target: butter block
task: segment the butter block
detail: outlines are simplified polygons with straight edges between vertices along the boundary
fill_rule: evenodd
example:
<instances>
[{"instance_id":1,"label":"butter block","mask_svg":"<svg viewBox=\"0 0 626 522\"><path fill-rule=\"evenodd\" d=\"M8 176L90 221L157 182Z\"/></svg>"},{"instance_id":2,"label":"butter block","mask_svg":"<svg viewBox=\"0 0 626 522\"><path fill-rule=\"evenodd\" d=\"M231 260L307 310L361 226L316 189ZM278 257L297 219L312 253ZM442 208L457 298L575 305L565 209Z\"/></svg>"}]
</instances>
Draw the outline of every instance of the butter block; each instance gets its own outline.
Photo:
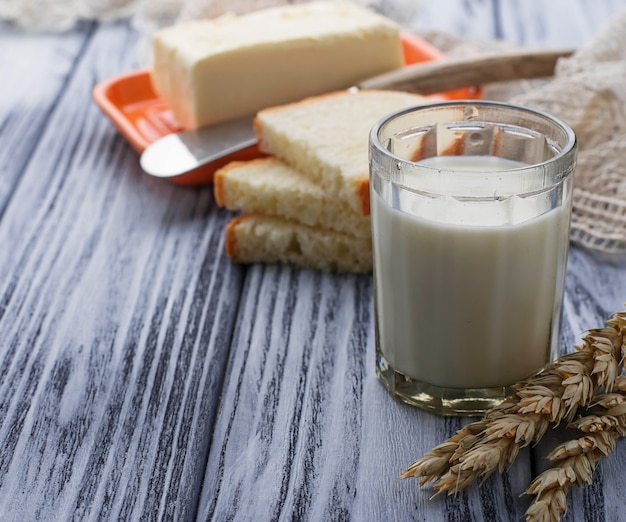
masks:
<instances>
[{"instance_id":1,"label":"butter block","mask_svg":"<svg viewBox=\"0 0 626 522\"><path fill-rule=\"evenodd\" d=\"M154 58L151 78L156 93L171 110L181 127L190 128L217 123L256 113L263 108L295 101L311 95L348 87L365 78L401 67L403 60L399 29L395 23L369 10L350 3L332 2L314 2L271 8L239 16L227 15L216 19L193 21L172 26L156 32L153 39Z\"/></svg>"}]
</instances>

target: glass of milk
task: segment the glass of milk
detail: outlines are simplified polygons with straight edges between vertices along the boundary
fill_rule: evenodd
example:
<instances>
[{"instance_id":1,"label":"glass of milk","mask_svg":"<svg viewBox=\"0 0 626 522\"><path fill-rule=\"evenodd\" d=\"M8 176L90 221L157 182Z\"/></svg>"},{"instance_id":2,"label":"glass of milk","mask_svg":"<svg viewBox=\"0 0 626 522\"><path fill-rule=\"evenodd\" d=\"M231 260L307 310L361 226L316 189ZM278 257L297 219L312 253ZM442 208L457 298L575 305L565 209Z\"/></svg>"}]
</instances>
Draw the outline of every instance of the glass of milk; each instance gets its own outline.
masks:
<instances>
[{"instance_id":1,"label":"glass of milk","mask_svg":"<svg viewBox=\"0 0 626 522\"><path fill-rule=\"evenodd\" d=\"M522 107L493 102L457 101L408 108L389 115L374 126L370 136L370 168L371 210L374 258L376 357L376 374L389 391L404 402L444 415L477 415L501 402L511 391L511 385L536 373L558 355L560 324L568 250L573 181L577 147L576 135L567 124L549 115Z\"/></svg>"}]
</instances>

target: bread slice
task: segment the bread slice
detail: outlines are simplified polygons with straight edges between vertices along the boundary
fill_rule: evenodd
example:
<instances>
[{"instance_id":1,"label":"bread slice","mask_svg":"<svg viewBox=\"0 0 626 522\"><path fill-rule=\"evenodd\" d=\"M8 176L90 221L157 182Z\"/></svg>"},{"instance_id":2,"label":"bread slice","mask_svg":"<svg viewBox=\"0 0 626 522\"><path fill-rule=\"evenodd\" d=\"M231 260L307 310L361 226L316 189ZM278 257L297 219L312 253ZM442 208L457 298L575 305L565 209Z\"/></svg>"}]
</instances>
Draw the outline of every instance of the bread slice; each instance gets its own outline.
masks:
<instances>
[{"instance_id":1,"label":"bread slice","mask_svg":"<svg viewBox=\"0 0 626 522\"><path fill-rule=\"evenodd\" d=\"M308 98L302 101L261 110L255 118L255 128L260 150L265 153L279 157L291 166L323 186L325 191L345 201L354 209L363 215L369 215L369 171L368 160L369 132L375 123L388 114L405 107L423 104L428 99L420 95L393 91L367 90L355 91L340 91Z\"/></svg>"},{"instance_id":2,"label":"bread slice","mask_svg":"<svg viewBox=\"0 0 626 522\"><path fill-rule=\"evenodd\" d=\"M321 186L275 157L267 157L248 161L240 161L232 162L216 172L214 178L214 191L217 204L232 210L241 210L248 213L259 213L283 218L313 227L321 227L364 238L371 238L370 217L361 215L343 201L336 198Z\"/></svg>"},{"instance_id":3,"label":"bread slice","mask_svg":"<svg viewBox=\"0 0 626 522\"><path fill-rule=\"evenodd\" d=\"M242 214L232 219L227 226L225 243L227 255L235 262L247 264L252 263L288 263L304 268L335 272L369 273L372 269L372 244L370 238L360 238L337 232L314 227L310 227L275 217L256 214Z\"/></svg>"}]
</instances>

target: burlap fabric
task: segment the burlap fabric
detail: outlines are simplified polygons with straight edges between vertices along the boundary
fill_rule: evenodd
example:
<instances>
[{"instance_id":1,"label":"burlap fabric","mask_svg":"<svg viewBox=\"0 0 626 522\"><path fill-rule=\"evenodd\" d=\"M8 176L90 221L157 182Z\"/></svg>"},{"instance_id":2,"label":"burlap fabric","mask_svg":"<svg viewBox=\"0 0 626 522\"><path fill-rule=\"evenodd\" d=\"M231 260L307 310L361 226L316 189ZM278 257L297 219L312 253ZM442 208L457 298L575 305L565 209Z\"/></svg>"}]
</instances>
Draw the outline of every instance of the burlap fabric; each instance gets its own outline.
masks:
<instances>
[{"instance_id":1,"label":"burlap fabric","mask_svg":"<svg viewBox=\"0 0 626 522\"><path fill-rule=\"evenodd\" d=\"M512 97L511 101L538 108L559 116L570 124L576 132L579 140L579 157L575 176L574 209L572 220L572 240L613 258L624 258L626 251L626 11L615 18L587 45L570 58L559 61L555 76L550 82L517 96Z\"/></svg>"}]
</instances>

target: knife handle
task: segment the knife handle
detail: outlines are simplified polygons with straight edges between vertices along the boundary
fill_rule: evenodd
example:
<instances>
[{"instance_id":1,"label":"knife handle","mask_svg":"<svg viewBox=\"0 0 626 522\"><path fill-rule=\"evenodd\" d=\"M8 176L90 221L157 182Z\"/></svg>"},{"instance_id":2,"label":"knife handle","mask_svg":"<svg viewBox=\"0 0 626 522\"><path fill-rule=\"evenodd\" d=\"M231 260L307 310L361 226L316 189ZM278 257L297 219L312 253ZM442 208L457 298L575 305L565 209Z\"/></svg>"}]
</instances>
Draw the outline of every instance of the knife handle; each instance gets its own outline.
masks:
<instances>
[{"instance_id":1,"label":"knife handle","mask_svg":"<svg viewBox=\"0 0 626 522\"><path fill-rule=\"evenodd\" d=\"M545 77L553 75L556 63L559 58L570 56L573 52L572 48L559 50L525 50L458 58L446 59L430 62L414 64L364 80L355 86L361 89L378 89L399 90L423 94L428 94L492 82L532 78Z\"/></svg>"}]
</instances>

